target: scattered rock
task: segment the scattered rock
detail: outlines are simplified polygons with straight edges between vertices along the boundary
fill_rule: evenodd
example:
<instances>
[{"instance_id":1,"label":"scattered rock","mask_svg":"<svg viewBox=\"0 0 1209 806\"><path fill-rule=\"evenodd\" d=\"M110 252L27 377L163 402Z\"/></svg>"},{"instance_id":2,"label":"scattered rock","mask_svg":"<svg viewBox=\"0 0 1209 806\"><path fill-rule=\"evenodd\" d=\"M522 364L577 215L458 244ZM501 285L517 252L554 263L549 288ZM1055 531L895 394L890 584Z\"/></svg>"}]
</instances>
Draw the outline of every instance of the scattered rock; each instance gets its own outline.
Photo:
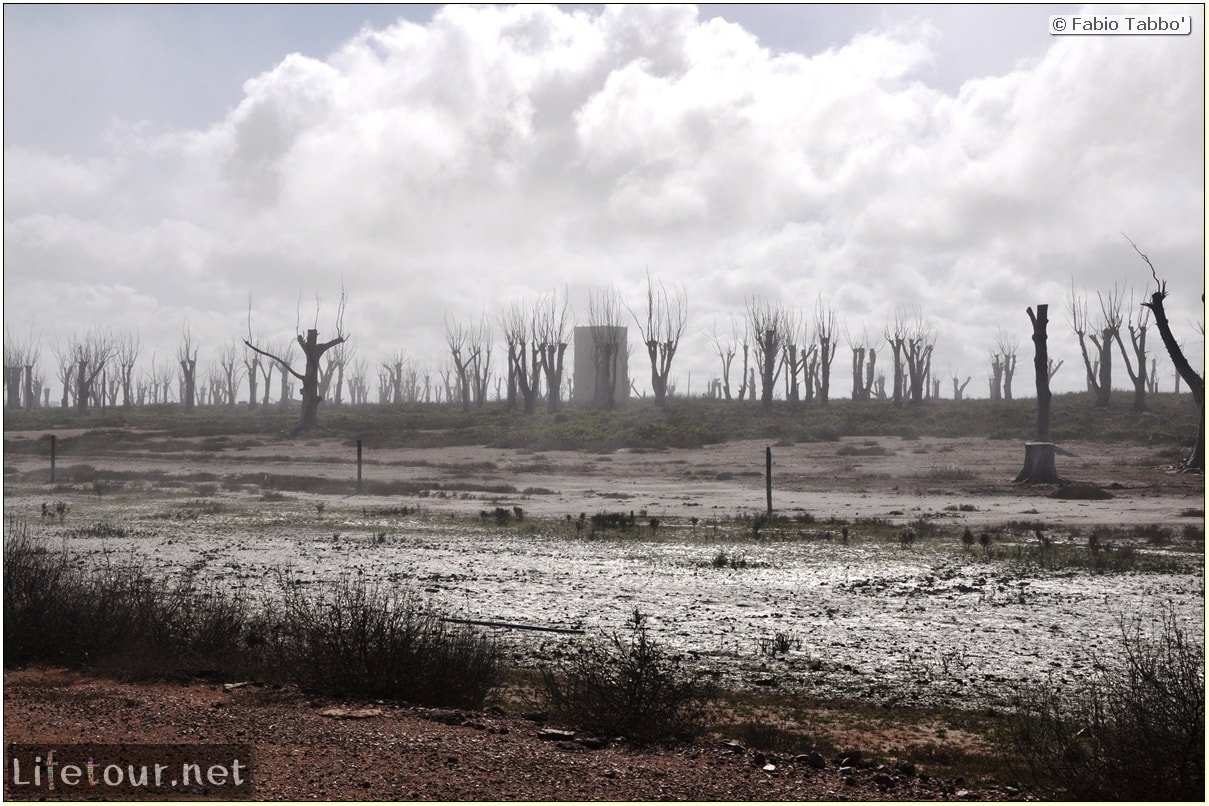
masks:
<instances>
[{"instance_id":1,"label":"scattered rock","mask_svg":"<svg viewBox=\"0 0 1209 806\"><path fill-rule=\"evenodd\" d=\"M587 749L594 750L604 749L608 744L607 739L596 737L581 737L575 740L575 741Z\"/></svg>"},{"instance_id":2,"label":"scattered rock","mask_svg":"<svg viewBox=\"0 0 1209 806\"><path fill-rule=\"evenodd\" d=\"M839 767L855 767L859 766L862 758L862 751L858 750L850 750L839 754L836 760Z\"/></svg>"},{"instance_id":3,"label":"scattered rock","mask_svg":"<svg viewBox=\"0 0 1209 806\"><path fill-rule=\"evenodd\" d=\"M320 715L332 718L343 719L362 719L374 717L382 715L382 709L376 708L347 708L333 707L319 711Z\"/></svg>"},{"instance_id":4,"label":"scattered rock","mask_svg":"<svg viewBox=\"0 0 1209 806\"><path fill-rule=\"evenodd\" d=\"M465 715L458 711L443 709L433 709L423 715L429 720L449 725L462 725L465 721Z\"/></svg>"},{"instance_id":5,"label":"scattered rock","mask_svg":"<svg viewBox=\"0 0 1209 806\"><path fill-rule=\"evenodd\" d=\"M720 743L723 748L736 753L742 753L746 752L745 746L734 740L725 740Z\"/></svg>"},{"instance_id":6,"label":"scattered rock","mask_svg":"<svg viewBox=\"0 0 1209 806\"><path fill-rule=\"evenodd\" d=\"M895 783L893 778L889 774L882 772L884 773L877 773L873 779L875 784L881 789L888 789L893 787Z\"/></svg>"},{"instance_id":7,"label":"scattered rock","mask_svg":"<svg viewBox=\"0 0 1209 806\"><path fill-rule=\"evenodd\" d=\"M820 753L816 751L811 751L810 753L802 756L798 756L795 760L802 760L811 767L817 769L824 769L827 763L825 757Z\"/></svg>"}]
</instances>

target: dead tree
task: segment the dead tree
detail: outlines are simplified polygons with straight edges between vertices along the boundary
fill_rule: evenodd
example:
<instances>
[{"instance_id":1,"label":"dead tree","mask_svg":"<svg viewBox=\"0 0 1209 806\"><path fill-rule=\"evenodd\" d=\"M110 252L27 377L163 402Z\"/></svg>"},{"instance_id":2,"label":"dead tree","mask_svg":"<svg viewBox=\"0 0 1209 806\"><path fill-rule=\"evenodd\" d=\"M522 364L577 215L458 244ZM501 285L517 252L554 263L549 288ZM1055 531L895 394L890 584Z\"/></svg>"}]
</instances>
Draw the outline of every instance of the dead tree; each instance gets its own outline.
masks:
<instances>
[{"instance_id":1,"label":"dead tree","mask_svg":"<svg viewBox=\"0 0 1209 806\"><path fill-rule=\"evenodd\" d=\"M536 323L534 315L527 311L522 302L516 302L502 315L501 324L508 352L508 387L507 396L509 408L515 408L518 398L522 403L524 414L531 414L535 412L541 389L541 352L535 340Z\"/></svg>"},{"instance_id":2,"label":"dead tree","mask_svg":"<svg viewBox=\"0 0 1209 806\"><path fill-rule=\"evenodd\" d=\"M184 411L188 414L194 410L196 397L196 368L198 349L193 343L190 329L186 323L183 329L182 338L177 350L177 360L181 370L181 391L180 396Z\"/></svg>"},{"instance_id":3,"label":"dead tree","mask_svg":"<svg viewBox=\"0 0 1209 806\"><path fill-rule=\"evenodd\" d=\"M799 355L798 345L810 342L808 332L795 311L786 311L787 319L784 342L781 347L781 365L784 376L786 402L795 403L800 399L799 375L805 372L807 360L807 353L804 347Z\"/></svg>"},{"instance_id":4,"label":"dead tree","mask_svg":"<svg viewBox=\"0 0 1209 806\"><path fill-rule=\"evenodd\" d=\"M907 332L905 342L905 356L908 370L910 399L913 404L922 403L924 394L931 372L931 358L935 341L935 336L929 323L924 320L921 312L916 310L915 321Z\"/></svg>"},{"instance_id":5,"label":"dead tree","mask_svg":"<svg viewBox=\"0 0 1209 806\"><path fill-rule=\"evenodd\" d=\"M219 382L218 387L222 395L223 402L228 408L235 407L239 386L243 378L243 368L240 361L239 350L237 344L233 342L219 349L216 365L216 370Z\"/></svg>"},{"instance_id":6,"label":"dead tree","mask_svg":"<svg viewBox=\"0 0 1209 806\"><path fill-rule=\"evenodd\" d=\"M61 399L60 404L62 408L69 408L74 400L75 387L74 383L75 367L70 344L57 343L52 349L52 353L55 357L57 365L57 378L61 385Z\"/></svg>"},{"instance_id":7,"label":"dead tree","mask_svg":"<svg viewBox=\"0 0 1209 806\"><path fill-rule=\"evenodd\" d=\"M1061 484L1066 482L1058 474L1056 468L1056 447L1050 437L1050 409L1052 396L1049 386L1047 339L1048 305L1037 305L1036 315L1031 307L1026 309L1033 327L1035 381L1037 394L1037 416L1033 441L1026 443L1025 464L1013 483L1046 484Z\"/></svg>"},{"instance_id":8,"label":"dead tree","mask_svg":"<svg viewBox=\"0 0 1209 806\"><path fill-rule=\"evenodd\" d=\"M736 353L738 339L737 332L737 322L732 314L731 319L731 334L728 340L718 335L715 321L712 333L713 353L718 356L722 364L722 373L719 380L723 396L728 401L732 399L730 380L731 366Z\"/></svg>"},{"instance_id":9,"label":"dead tree","mask_svg":"<svg viewBox=\"0 0 1209 806\"><path fill-rule=\"evenodd\" d=\"M1016 367L1019 344L1018 340L1007 335L1003 330L999 328L996 338L996 345L1000 362L1002 394L1002 400L1012 400L1012 383Z\"/></svg>"},{"instance_id":10,"label":"dead tree","mask_svg":"<svg viewBox=\"0 0 1209 806\"><path fill-rule=\"evenodd\" d=\"M647 279L647 301L645 321L629 308L646 346L651 366L651 381L656 407L665 406L668 391L668 382L671 365L687 322L687 297L682 288L676 288L670 296L662 283L656 289L648 272Z\"/></svg>"},{"instance_id":11,"label":"dead tree","mask_svg":"<svg viewBox=\"0 0 1209 806\"><path fill-rule=\"evenodd\" d=\"M810 401L814 400L817 391L820 387L820 365L819 346L816 342L802 349L798 352L802 369L804 399Z\"/></svg>"},{"instance_id":12,"label":"dead tree","mask_svg":"<svg viewBox=\"0 0 1209 806\"><path fill-rule=\"evenodd\" d=\"M894 407L898 407L902 405L904 393L904 356L909 330L903 311L899 308L896 312L892 326L888 326L884 334L884 338L891 348L893 355L893 382L891 396Z\"/></svg>"},{"instance_id":13,"label":"dead tree","mask_svg":"<svg viewBox=\"0 0 1209 806\"><path fill-rule=\"evenodd\" d=\"M167 401L161 398L166 397L167 391L171 384L172 379L176 374L172 364L167 364L159 359L157 353L153 351L149 369L144 372L144 376L150 404L157 405ZM167 386L161 386L161 376L167 374Z\"/></svg>"},{"instance_id":14,"label":"dead tree","mask_svg":"<svg viewBox=\"0 0 1209 806\"><path fill-rule=\"evenodd\" d=\"M876 352L868 337L867 332L863 332L860 340L854 342L849 335L848 341L853 354L852 367L853 386L852 395L853 400L871 400L876 370Z\"/></svg>"},{"instance_id":15,"label":"dead tree","mask_svg":"<svg viewBox=\"0 0 1209 806\"><path fill-rule=\"evenodd\" d=\"M381 365L382 371L379 375L379 402L384 404L389 403L400 405L403 401L403 375L408 362L405 351L399 347Z\"/></svg>"},{"instance_id":16,"label":"dead tree","mask_svg":"<svg viewBox=\"0 0 1209 806\"><path fill-rule=\"evenodd\" d=\"M261 369L260 364L260 355L245 346L242 357L245 376L248 380L249 392L248 404L250 409L256 408L258 404L257 394L258 390L258 382Z\"/></svg>"},{"instance_id":17,"label":"dead tree","mask_svg":"<svg viewBox=\"0 0 1209 806\"><path fill-rule=\"evenodd\" d=\"M782 346L790 335L791 317L788 311L780 304L775 304L763 299L748 300L747 311L748 324L754 343L755 362L760 374L761 394L761 406L766 410L771 408L777 379L781 369L780 355Z\"/></svg>"},{"instance_id":18,"label":"dead tree","mask_svg":"<svg viewBox=\"0 0 1209 806\"><path fill-rule=\"evenodd\" d=\"M40 349L32 335L28 340L15 337L6 329L4 336L3 358L4 364L4 384L7 390L5 401L5 408L21 408L32 409L37 405L38 397L34 390L34 374Z\"/></svg>"},{"instance_id":19,"label":"dead tree","mask_svg":"<svg viewBox=\"0 0 1209 806\"><path fill-rule=\"evenodd\" d=\"M489 323L485 313L470 333L470 352L471 358L469 368L473 401L476 407L481 407L485 405L489 383L492 346L492 335Z\"/></svg>"},{"instance_id":20,"label":"dead tree","mask_svg":"<svg viewBox=\"0 0 1209 806\"><path fill-rule=\"evenodd\" d=\"M454 323L446 313L445 326L445 334L446 342L453 364L453 369L456 374L457 382L457 397L461 403L463 412L469 412L472 394L470 380L470 369L472 357L469 353L470 337L469 330L460 323ZM454 398L449 396L450 401Z\"/></svg>"},{"instance_id":21,"label":"dead tree","mask_svg":"<svg viewBox=\"0 0 1209 806\"><path fill-rule=\"evenodd\" d=\"M130 408L134 403L134 387L133 372L141 351L141 343L137 332L129 331L115 338L115 362L122 393L122 405Z\"/></svg>"},{"instance_id":22,"label":"dead tree","mask_svg":"<svg viewBox=\"0 0 1209 806\"><path fill-rule=\"evenodd\" d=\"M956 375L951 378L953 386L953 398L955 401L959 401L963 399L964 392L969 383L972 378L968 377L962 383Z\"/></svg>"},{"instance_id":23,"label":"dead tree","mask_svg":"<svg viewBox=\"0 0 1209 806\"><path fill-rule=\"evenodd\" d=\"M589 324L591 328L596 370L596 401L608 409L615 408L622 347L622 335L623 329L621 311L623 305L619 294L613 285L589 291Z\"/></svg>"},{"instance_id":24,"label":"dead tree","mask_svg":"<svg viewBox=\"0 0 1209 806\"><path fill-rule=\"evenodd\" d=\"M1197 431L1191 454L1181 463L1181 471L1204 473L1204 430L1205 422L1204 381L1203 376L1196 372L1188 361L1171 328L1165 310L1165 301L1167 294L1165 281L1160 281L1153 265L1148 257L1130 240L1131 245L1147 264L1151 271L1157 290L1151 294L1150 301L1142 304L1151 311L1165 347L1179 377L1186 382L1193 396L1194 403L1200 410ZM1202 293L1202 303L1204 303L1204 293Z\"/></svg>"},{"instance_id":25,"label":"dead tree","mask_svg":"<svg viewBox=\"0 0 1209 806\"><path fill-rule=\"evenodd\" d=\"M334 405L341 405L343 401L344 376L347 365L356 349L351 342L346 341L337 345L325 354L322 368L320 372L319 384L320 398L326 400L331 399ZM334 382L334 393L330 394L332 388Z\"/></svg>"},{"instance_id":26,"label":"dead tree","mask_svg":"<svg viewBox=\"0 0 1209 806\"><path fill-rule=\"evenodd\" d=\"M991 373L988 377L990 388L990 399L995 401L1002 400L1002 387L1003 365L1002 356L998 353L992 352L990 356L990 363Z\"/></svg>"},{"instance_id":27,"label":"dead tree","mask_svg":"<svg viewBox=\"0 0 1209 806\"><path fill-rule=\"evenodd\" d=\"M836 333L836 318L834 310L823 302L821 295L816 301L814 322L814 326L818 347L818 397L820 404L826 405L829 401L831 368L837 346Z\"/></svg>"},{"instance_id":28,"label":"dead tree","mask_svg":"<svg viewBox=\"0 0 1209 806\"><path fill-rule=\"evenodd\" d=\"M1128 374L1135 390L1131 412L1138 414L1147 411L1146 397L1148 377L1146 367L1146 337L1149 321L1150 309L1143 305L1135 324L1134 304L1131 291L1127 326L1136 367L1125 347L1118 327L1114 335Z\"/></svg>"},{"instance_id":29,"label":"dead tree","mask_svg":"<svg viewBox=\"0 0 1209 806\"><path fill-rule=\"evenodd\" d=\"M364 358L358 358L350 364L348 377L350 400L353 405L367 404L369 391L368 380L368 361Z\"/></svg>"},{"instance_id":30,"label":"dead tree","mask_svg":"<svg viewBox=\"0 0 1209 806\"><path fill-rule=\"evenodd\" d=\"M89 410L89 403L93 398L95 391L94 384L113 357L115 350L113 335L107 331L94 329L82 337L73 336L68 351L72 358L72 363L75 369L75 397L77 412L81 414L87 414Z\"/></svg>"},{"instance_id":31,"label":"dead tree","mask_svg":"<svg viewBox=\"0 0 1209 806\"><path fill-rule=\"evenodd\" d=\"M557 291L540 298L534 309L532 324L532 338L537 350L537 361L533 367L533 382L535 391L540 385L537 377L536 363L540 363L546 384L547 412L554 413L560 409L562 389L564 382L564 359L571 333L571 316L567 293L564 289L560 306Z\"/></svg>"},{"instance_id":32,"label":"dead tree","mask_svg":"<svg viewBox=\"0 0 1209 806\"><path fill-rule=\"evenodd\" d=\"M336 337L321 343L318 338L318 323L320 306L317 298L314 326L304 333L296 332L296 342L302 350L305 366L301 373L294 369L287 360L251 343L251 332L244 343L258 353L278 363L289 374L301 382L301 409L299 423L293 431L294 436L309 432L318 427L318 411L321 400L319 389L319 372L320 360L327 351L348 340L349 336L343 330L343 320L347 299L346 293L342 290L335 323ZM296 330L301 331L300 325L296 322Z\"/></svg>"},{"instance_id":33,"label":"dead tree","mask_svg":"<svg viewBox=\"0 0 1209 806\"><path fill-rule=\"evenodd\" d=\"M1078 338L1087 376L1088 387L1095 394L1095 407L1107 407L1110 403L1112 368L1111 362L1112 345L1121 324L1121 304L1120 293L1116 287L1106 300L1102 294L1098 294L1101 304L1102 318L1099 325L1100 335L1088 334L1089 323L1086 300L1075 293L1073 282L1068 303L1068 313L1071 326ZM1086 340L1090 340L1097 350L1094 364L1086 345Z\"/></svg>"}]
</instances>

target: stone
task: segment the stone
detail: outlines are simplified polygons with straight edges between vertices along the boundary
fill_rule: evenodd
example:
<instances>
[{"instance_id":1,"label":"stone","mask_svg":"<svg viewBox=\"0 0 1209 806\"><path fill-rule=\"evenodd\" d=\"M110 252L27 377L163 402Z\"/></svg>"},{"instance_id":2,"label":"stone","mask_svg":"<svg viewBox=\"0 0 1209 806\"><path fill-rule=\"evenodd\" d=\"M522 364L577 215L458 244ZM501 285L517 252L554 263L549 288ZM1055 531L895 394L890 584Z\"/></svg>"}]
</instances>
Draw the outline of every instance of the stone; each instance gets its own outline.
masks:
<instances>
[{"instance_id":1,"label":"stone","mask_svg":"<svg viewBox=\"0 0 1209 806\"><path fill-rule=\"evenodd\" d=\"M347 719L361 719L374 717L382 715L382 710L377 708L365 708L355 709L334 707L319 711L320 715L332 718Z\"/></svg>"},{"instance_id":2,"label":"stone","mask_svg":"<svg viewBox=\"0 0 1209 806\"><path fill-rule=\"evenodd\" d=\"M837 757L837 762L840 767L855 767L859 766L862 758L862 751L858 750L852 750L840 753Z\"/></svg>"},{"instance_id":3,"label":"stone","mask_svg":"<svg viewBox=\"0 0 1209 806\"><path fill-rule=\"evenodd\" d=\"M544 741L569 741L575 738L576 734L574 731L561 730L550 728L543 728L537 734L538 738Z\"/></svg>"},{"instance_id":4,"label":"stone","mask_svg":"<svg viewBox=\"0 0 1209 806\"><path fill-rule=\"evenodd\" d=\"M434 709L427 712L425 715L429 720L449 725L461 725L465 720L465 716L461 712L447 709Z\"/></svg>"}]
</instances>

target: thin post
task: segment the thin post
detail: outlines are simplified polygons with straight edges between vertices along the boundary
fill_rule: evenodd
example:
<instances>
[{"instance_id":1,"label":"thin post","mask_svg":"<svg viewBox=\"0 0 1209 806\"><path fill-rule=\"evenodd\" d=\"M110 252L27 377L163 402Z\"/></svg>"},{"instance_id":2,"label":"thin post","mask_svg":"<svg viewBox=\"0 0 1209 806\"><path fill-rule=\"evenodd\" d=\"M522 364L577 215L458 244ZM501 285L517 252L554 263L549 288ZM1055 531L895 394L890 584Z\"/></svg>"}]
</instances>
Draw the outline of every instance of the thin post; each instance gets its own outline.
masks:
<instances>
[{"instance_id":1,"label":"thin post","mask_svg":"<svg viewBox=\"0 0 1209 806\"><path fill-rule=\"evenodd\" d=\"M357 491L359 495L362 490L362 442L359 438L356 443L357 469Z\"/></svg>"},{"instance_id":2,"label":"thin post","mask_svg":"<svg viewBox=\"0 0 1209 806\"><path fill-rule=\"evenodd\" d=\"M50 436L50 483L55 483L56 440L56 436L52 433Z\"/></svg>"},{"instance_id":3,"label":"thin post","mask_svg":"<svg viewBox=\"0 0 1209 806\"><path fill-rule=\"evenodd\" d=\"M766 489L767 513L770 517L773 513L772 496L772 452L770 446L766 448Z\"/></svg>"}]
</instances>

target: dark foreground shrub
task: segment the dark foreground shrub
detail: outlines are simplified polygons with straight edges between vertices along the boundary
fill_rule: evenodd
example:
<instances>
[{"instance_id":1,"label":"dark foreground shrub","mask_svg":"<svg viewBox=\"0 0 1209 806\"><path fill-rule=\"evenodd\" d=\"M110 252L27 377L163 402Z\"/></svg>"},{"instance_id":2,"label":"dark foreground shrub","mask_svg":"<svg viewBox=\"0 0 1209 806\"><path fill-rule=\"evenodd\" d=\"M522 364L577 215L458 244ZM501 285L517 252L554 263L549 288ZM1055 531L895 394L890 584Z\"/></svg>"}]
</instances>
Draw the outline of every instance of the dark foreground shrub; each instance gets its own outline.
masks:
<instances>
[{"instance_id":1,"label":"dark foreground shrub","mask_svg":"<svg viewBox=\"0 0 1209 806\"><path fill-rule=\"evenodd\" d=\"M4 663L7 668L40 663L142 676L217 676L232 679L262 678L295 683L327 693L402 700L422 705L477 708L502 677L502 653L468 626L451 624L406 591L384 590L371 583L346 579L311 593L284 582L279 598L253 602L214 583L205 583L188 574L159 578L134 560L85 566L64 547L51 548L20 522L9 522L4 539Z\"/></svg>"},{"instance_id":2,"label":"dark foreground shrub","mask_svg":"<svg viewBox=\"0 0 1209 806\"><path fill-rule=\"evenodd\" d=\"M248 617L245 601L185 574L171 578L152 576L137 560L105 558L98 565L84 566L63 547L51 548L44 539L32 537L26 523L10 520L4 538L4 661L6 666L40 663L101 668L111 671L138 674L182 673L193 674L211 671L239 670L247 666L240 640Z\"/></svg>"},{"instance_id":3,"label":"dark foreground shrub","mask_svg":"<svg viewBox=\"0 0 1209 806\"><path fill-rule=\"evenodd\" d=\"M557 668L543 667L543 691L551 711L566 722L578 728L606 736L623 736L638 743L691 738L701 731L705 708L714 696L714 689L696 674L681 667L680 658L665 651L649 634L645 617L636 610L628 624L628 636L614 634L606 639L583 644Z\"/></svg>"},{"instance_id":4,"label":"dark foreground shrub","mask_svg":"<svg viewBox=\"0 0 1209 806\"><path fill-rule=\"evenodd\" d=\"M1204 801L1204 742L1204 645L1188 634L1170 609L1162 618L1157 635L1144 635L1139 624L1122 622L1121 643L1117 657L1091 657L1091 673L1075 691L1063 692L1050 687L1033 687L1022 692L1004 727L1003 744L1007 762L1037 787L1060 787L1060 794L1077 800Z\"/></svg>"},{"instance_id":5,"label":"dark foreground shrub","mask_svg":"<svg viewBox=\"0 0 1209 806\"><path fill-rule=\"evenodd\" d=\"M267 631L272 637L273 657L286 667L285 674L308 688L343 695L402 700L421 705L469 708L480 708L487 694L500 683L503 672L503 654L496 644L470 627L443 621L442 615L412 593L344 577L331 586L308 592L287 583L282 603L268 618Z\"/></svg>"}]
</instances>

